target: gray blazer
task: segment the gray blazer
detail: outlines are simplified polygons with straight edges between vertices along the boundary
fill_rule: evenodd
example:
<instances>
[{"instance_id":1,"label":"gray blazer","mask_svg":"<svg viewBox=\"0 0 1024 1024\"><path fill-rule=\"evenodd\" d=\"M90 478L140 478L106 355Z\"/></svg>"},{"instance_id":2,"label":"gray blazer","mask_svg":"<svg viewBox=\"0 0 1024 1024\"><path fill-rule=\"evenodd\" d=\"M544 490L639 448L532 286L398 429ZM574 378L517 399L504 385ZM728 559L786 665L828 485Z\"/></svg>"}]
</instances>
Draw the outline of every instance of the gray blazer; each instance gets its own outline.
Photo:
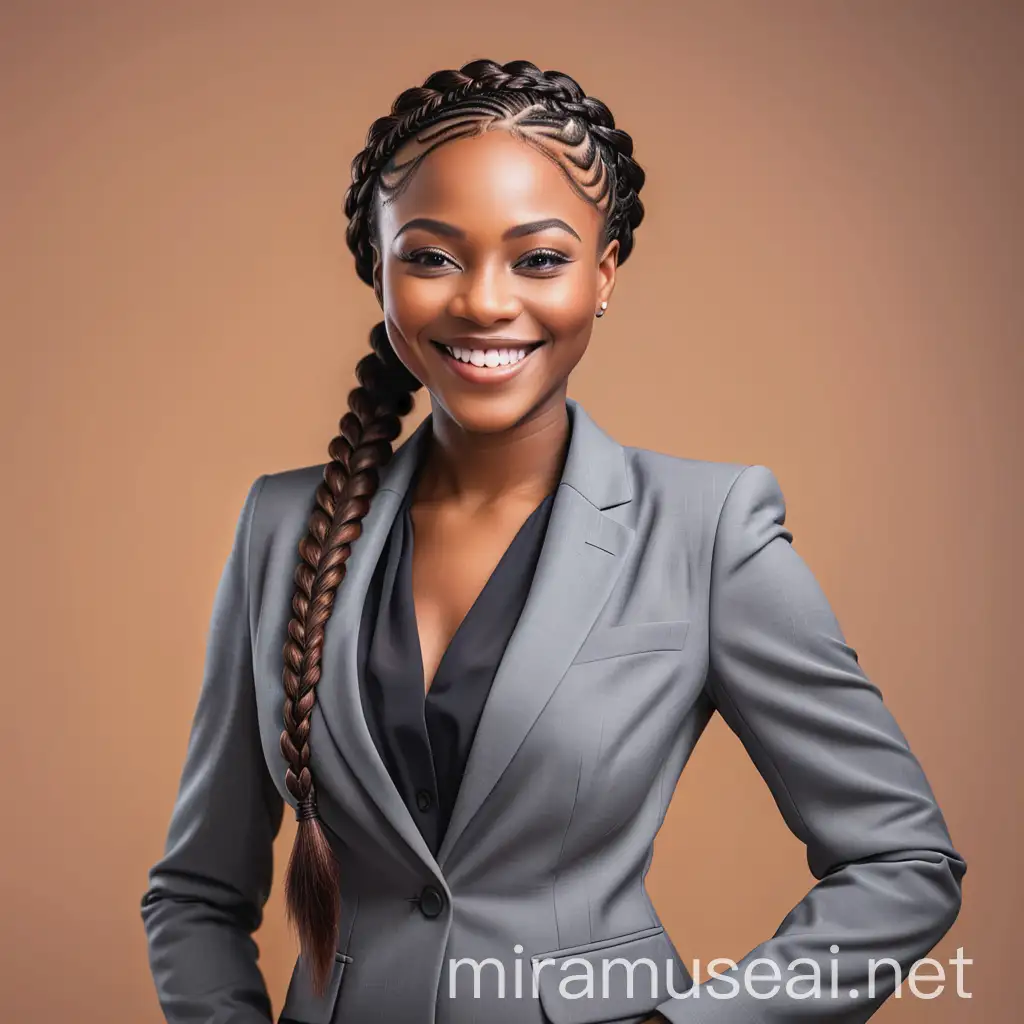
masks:
<instances>
[{"instance_id":1,"label":"gray blazer","mask_svg":"<svg viewBox=\"0 0 1024 1024\"><path fill-rule=\"evenodd\" d=\"M341 919L335 968L326 997L314 996L300 956L280 1018L315 1024L581 1024L638 1022L656 1009L675 1024L865 1021L894 989L893 963L872 974L869 958L891 957L904 971L942 938L958 914L965 863L954 849L928 782L875 686L867 679L816 581L791 544L780 487L769 469L678 458L617 444L571 400L572 440L530 596L490 691L443 846L432 856L371 740L356 688L356 631L369 579L430 427L429 418L395 454L355 543L328 628L310 740L320 815L341 867ZM253 940L272 882L272 844L291 796L284 787L282 657L298 550L323 465L260 476L248 492L214 604L202 687L164 855L152 868L142 907L154 980L168 1022L255 1024L273 1019ZM682 997L693 964L676 949L644 887L654 842L682 768L715 709L741 738L819 881L774 932L731 971ZM820 999L811 987L815 966L822 972Z\"/></svg>"}]
</instances>

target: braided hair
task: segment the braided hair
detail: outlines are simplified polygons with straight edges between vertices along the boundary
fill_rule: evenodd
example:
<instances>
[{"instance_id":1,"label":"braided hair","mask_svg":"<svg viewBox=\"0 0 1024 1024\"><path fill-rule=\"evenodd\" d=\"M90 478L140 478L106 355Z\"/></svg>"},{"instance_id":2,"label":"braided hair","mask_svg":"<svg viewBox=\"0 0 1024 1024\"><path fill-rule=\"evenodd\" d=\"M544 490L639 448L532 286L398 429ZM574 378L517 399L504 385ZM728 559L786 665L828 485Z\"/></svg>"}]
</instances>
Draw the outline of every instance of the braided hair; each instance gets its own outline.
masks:
<instances>
[{"instance_id":1,"label":"braided hair","mask_svg":"<svg viewBox=\"0 0 1024 1024\"><path fill-rule=\"evenodd\" d=\"M337 864L318 817L315 786L310 767L310 726L320 675L325 629L351 550L378 484L379 471L390 461L403 418L413 407L413 394L422 385L396 357L383 320L370 333L371 351L356 364L357 385L348 396L348 408L328 449L330 458L316 492L306 536L301 540L287 640L283 649L284 723L280 746L287 763L286 785L296 802L297 834L285 877L286 910L295 928L317 992L324 993L334 964L340 906ZM604 213L603 243L619 240L618 263L629 257L644 209L638 195L646 175L633 158L631 136L616 128L611 112L601 101L586 95L575 80L557 71L542 71L527 60L500 64L483 59L429 75L421 87L407 89L394 101L390 114L372 122L363 151L352 161L351 184L345 196L346 236L360 278L372 287L378 201L398 195L429 151L447 141L501 127L557 163L576 192Z\"/></svg>"}]
</instances>

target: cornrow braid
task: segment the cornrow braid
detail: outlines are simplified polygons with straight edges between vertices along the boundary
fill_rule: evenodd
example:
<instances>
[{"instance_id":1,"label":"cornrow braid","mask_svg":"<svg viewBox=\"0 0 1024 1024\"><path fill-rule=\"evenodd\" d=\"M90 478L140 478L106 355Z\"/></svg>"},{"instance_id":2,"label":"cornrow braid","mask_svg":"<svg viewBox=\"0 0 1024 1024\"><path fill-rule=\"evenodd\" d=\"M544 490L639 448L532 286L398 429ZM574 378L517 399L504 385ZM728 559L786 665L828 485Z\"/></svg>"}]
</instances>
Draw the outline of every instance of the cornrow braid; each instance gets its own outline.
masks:
<instances>
[{"instance_id":1,"label":"cornrow braid","mask_svg":"<svg viewBox=\"0 0 1024 1024\"><path fill-rule=\"evenodd\" d=\"M520 138L557 157L575 189L606 212L605 242L619 238L618 264L625 262L633 248L633 233L643 219L644 207L638 195L645 182L645 172L633 159L632 137L616 127L613 115L603 101L587 96L574 80L559 71L542 72L529 61L516 61L503 65L479 59L454 70L439 71L429 76L421 87L404 90L394 102L390 114L374 121L368 131L366 147L351 163L351 182L343 208L348 219L347 242L355 257L357 273L364 282L372 285L375 197L399 192L417 165L438 144L482 131L501 120ZM611 178L611 188L596 196L580 185L587 171ZM423 150L398 167L392 166L395 158L411 148Z\"/></svg>"},{"instance_id":2,"label":"cornrow braid","mask_svg":"<svg viewBox=\"0 0 1024 1024\"><path fill-rule=\"evenodd\" d=\"M371 352L356 365L357 387L348 394L348 412L341 418L299 552L288 637L283 650L284 726L280 743L287 764L286 785L296 802L297 834L285 877L286 910L296 928L315 992L324 993L334 965L340 907L337 864L318 817L315 783L310 768L310 725L320 679L325 628L355 540L401 429L401 419L413 408L413 394L422 385L394 355L383 320L370 331ZM531 62L475 60L459 68L434 72L418 87L407 89L396 98L389 114L372 122L364 148L351 163L351 183L345 195L346 237L360 279L372 286L377 203L399 193L428 153L445 142L496 128L506 129L556 162L576 192L604 213L604 241L619 240L618 263L628 258L645 209L638 196L646 175L634 160L631 136L617 128L610 110L562 72L541 70Z\"/></svg>"}]
</instances>

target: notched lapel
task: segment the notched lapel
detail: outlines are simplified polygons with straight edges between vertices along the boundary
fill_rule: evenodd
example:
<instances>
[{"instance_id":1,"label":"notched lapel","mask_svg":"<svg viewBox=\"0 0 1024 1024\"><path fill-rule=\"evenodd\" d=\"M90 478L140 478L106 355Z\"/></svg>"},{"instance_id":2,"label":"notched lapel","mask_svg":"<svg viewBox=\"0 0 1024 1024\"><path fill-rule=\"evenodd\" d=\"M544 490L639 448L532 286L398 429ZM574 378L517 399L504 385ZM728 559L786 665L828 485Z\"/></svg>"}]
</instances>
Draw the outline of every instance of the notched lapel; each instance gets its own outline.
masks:
<instances>
[{"instance_id":1,"label":"notched lapel","mask_svg":"<svg viewBox=\"0 0 1024 1024\"><path fill-rule=\"evenodd\" d=\"M391 825L417 855L429 865L436 862L389 773L372 738L363 712L358 673L358 640L363 607L374 570L409 483L429 424L425 420L413 435L403 444L386 470L363 524L362 535L354 542L345 577L336 594L336 603L325 629L322 670L311 727L311 754L314 772L329 770L324 744L343 760Z\"/></svg>"},{"instance_id":2,"label":"notched lapel","mask_svg":"<svg viewBox=\"0 0 1024 1024\"><path fill-rule=\"evenodd\" d=\"M618 556L624 553L622 544L631 542L633 532L605 515L591 519L592 528L584 540L586 544L599 549L613 556Z\"/></svg>"},{"instance_id":3,"label":"notched lapel","mask_svg":"<svg viewBox=\"0 0 1024 1024\"><path fill-rule=\"evenodd\" d=\"M570 484L569 464L556 496L535 575L525 606L496 674L477 729L450 822L436 860L443 866L464 830L490 794L560 682L609 597L634 538L633 530L610 517ZM580 440L583 450L590 449L586 436Z\"/></svg>"}]
</instances>

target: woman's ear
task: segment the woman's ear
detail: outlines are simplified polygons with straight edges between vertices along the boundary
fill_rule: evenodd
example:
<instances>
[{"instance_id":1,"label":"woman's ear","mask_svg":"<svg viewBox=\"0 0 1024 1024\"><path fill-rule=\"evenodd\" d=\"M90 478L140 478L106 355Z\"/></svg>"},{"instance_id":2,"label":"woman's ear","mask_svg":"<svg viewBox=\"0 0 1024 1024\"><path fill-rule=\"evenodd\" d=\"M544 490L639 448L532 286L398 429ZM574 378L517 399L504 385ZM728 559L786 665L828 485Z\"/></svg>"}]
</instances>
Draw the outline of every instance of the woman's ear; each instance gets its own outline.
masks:
<instances>
[{"instance_id":1,"label":"woman's ear","mask_svg":"<svg viewBox=\"0 0 1024 1024\"><path fill-rule=\"evenodd\" d=\"M609 300L614 289L616 275L619 246L619 241L615 238L606 247L600 257L597 269L598 286L597 291L597 298L598 304Z\"/></svg>"}]
</instances>

